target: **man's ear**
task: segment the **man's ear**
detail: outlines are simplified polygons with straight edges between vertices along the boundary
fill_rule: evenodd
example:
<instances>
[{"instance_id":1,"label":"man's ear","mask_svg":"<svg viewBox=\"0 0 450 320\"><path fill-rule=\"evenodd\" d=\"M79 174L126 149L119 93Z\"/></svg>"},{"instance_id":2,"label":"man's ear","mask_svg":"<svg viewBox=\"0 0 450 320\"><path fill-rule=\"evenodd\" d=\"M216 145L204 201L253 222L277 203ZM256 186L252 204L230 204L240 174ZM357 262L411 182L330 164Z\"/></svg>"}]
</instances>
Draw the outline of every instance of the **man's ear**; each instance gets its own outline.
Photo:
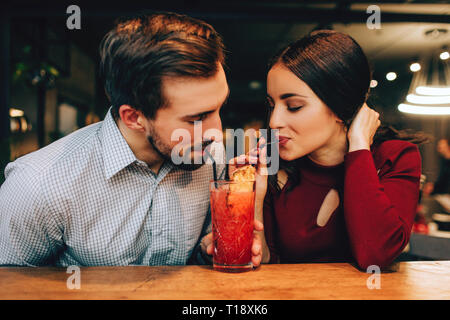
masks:
<instances>
[{"instance_id":1,"label":"man's ear","mask_svg":"<svg viewBox=\"0 0 450 320\"><path fill-rule=\"evenodd\" d=\"M129 129L136 130L140 132L145 132L145 130L144 121L145 117L141 111L139 111L128 105L121 105L119 108L119 115L121 120Z\"/></svg>"}]
</instances>

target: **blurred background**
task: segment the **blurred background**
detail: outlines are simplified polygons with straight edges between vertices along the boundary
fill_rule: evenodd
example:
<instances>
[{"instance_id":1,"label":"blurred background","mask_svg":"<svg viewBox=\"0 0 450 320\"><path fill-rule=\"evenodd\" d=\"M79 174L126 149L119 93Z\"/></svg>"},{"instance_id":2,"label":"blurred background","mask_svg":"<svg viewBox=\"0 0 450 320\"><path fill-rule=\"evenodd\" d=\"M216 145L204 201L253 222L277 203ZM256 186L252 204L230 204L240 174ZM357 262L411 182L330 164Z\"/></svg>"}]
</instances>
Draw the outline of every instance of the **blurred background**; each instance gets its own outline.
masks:
<instances>
[{"instance_id":1,"label":"blurred background","mask_svg":"<svg viewBox=\"0 0 450 320\"><path fill-rule=\"evenodd\" d=\"M223 128L258 128L263 126L266 114L265 101L265 79L268 60L281 48L315 29L332 29L350 34L362 47L373 66L373 80L369 104L382 114L382 122L398 129L408 128L426 133L433 137L431 142L420 147L423 163L423 184L426 188L426 196L433 194L434 183L442 177L443 166L448 165L446 146L438 152L438 142L449 138L450 98L449 48L450 44L450 1L423 1L407 0L375 2L355 1L333 1L249 0L123 1L119 2L89 1L17 1L1 3L0 92L0 156L1 184L5 165L10 161L38 149L83 126L103 119L109 104L98 76L98 46L102 38L113 26L116 18L157 11L174 11L202 19L213 25L223 37L227 50L228 79L231 91L230 103L222 112ZM81 12L81 29L68 30L66 23L69 16L66 11L70 4L78 5ZM368 6L376 4L381 11L379 28L373 19L367 24L374 11L367 12ZM424 227L431 220L425 213Z\"/></svg>"}]
</instances>

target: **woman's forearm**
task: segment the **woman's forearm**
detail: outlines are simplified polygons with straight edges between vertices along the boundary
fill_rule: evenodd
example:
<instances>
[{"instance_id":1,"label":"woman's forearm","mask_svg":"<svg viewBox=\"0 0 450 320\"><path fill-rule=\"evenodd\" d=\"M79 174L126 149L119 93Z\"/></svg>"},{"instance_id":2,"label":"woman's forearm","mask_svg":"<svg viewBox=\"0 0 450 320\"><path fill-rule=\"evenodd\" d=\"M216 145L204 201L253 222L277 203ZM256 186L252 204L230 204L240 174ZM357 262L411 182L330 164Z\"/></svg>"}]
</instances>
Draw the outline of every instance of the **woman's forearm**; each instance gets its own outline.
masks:
<instances>
[{"instance_id":1,"label":"woman's forearm","mask_svg":"<svg viewBox=\"0 0 450 320\"><path fill-rule=\"evenodd\" d=\"M262 231L257 231L256 233L259 237L261 241L262 249L262 263L268 263L270 260L270 252L265 238L265 234L264 230ZM256 220L260 221L263 225L264 222L263 217L263 207L264 199L260 199L262 200L256 200L255 203L255 220Z\"/></svg>"},{"instance_id":2,"label":"woman's forearm","mask_svg":"<svg viewBox=\"0 0 450 320\"><path fill-rule=\"evenodd\" d=\"M344 198L345 218L350 242L354 256L361 268L365 269L369 265L375 264L381 267L389 264L402 251L403 247L407 244L414 219L418 197L420 170L420 159L416 147L404 148L392 161L392 165L388 162L389 169L380 174L380 179L371 154L368 150L361 150L350 153L346 156L346 170L344 188Z\"/></svg>"}]
</instances>

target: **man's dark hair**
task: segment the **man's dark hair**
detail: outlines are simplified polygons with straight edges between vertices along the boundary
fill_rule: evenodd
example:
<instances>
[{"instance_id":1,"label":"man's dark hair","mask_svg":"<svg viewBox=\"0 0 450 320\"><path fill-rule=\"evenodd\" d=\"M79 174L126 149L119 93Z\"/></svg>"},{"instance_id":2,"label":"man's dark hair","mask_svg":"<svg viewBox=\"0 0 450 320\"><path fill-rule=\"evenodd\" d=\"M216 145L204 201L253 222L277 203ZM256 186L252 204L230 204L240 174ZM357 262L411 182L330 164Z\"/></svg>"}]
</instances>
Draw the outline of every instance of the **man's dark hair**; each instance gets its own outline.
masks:
<instances>
[{"instance_id":1,"label":"man's dark hair","mask_svg":"<svg viewBox=\"0 0 450 320\"><path fill-rule=\"evenodd\" d=\"M119 107L125 104L143 112L146 117L154 118L158 109L165 106L167 102L162 93L162 83L163 77L193 77L208 78L218 73L219 63L224 64L224 48L222 39L212 26L200 20L176 13L157 13L157 14L141 16L118 23L103 39L100 45L100 74L105 84L105 90L112 106L112 114L115 119L119 118Z\"/></svg>"}]
</instances>

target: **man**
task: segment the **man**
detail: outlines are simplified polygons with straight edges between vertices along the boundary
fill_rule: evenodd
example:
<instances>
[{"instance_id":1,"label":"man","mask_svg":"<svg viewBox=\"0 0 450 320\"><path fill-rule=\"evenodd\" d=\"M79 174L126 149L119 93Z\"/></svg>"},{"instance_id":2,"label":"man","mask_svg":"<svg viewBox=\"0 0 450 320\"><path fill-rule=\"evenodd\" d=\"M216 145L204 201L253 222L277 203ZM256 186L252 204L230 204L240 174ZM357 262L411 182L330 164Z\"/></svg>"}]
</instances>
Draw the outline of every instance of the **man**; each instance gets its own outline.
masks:
<instances>
[{"instance_id":1,"label":"man","mask_svg":"<svg viewBox=\"0 0 450 320\"><path fill-rule=\"evenodd\" d=\"M209 190L208 185L213 176L211 166L194 163L174 164L170 155L180 140L172 141L172 132L182 129L190 134L189 146L203 141L203 136L194 141L194 122L202 121L202 133L210 129L222 130L219 112L230 93L223 68L224 57L222 40L212 27L204 22L183 15L164 13L133 19L120 23L106 35L100 46L101 72L105 82L105 89L112 106L103 122L83 128L42 149L18 159L5 169L6 180L0 190L0 264L37 266L42 265L179 265L187 263L202 237L210 231ZM255 241L255 265L260 261L260 243ZM204 245L204 254L212 252L208 234L207 250ZM183 148L180 154L192 149Z\"/></svg>"}]
</instances>

